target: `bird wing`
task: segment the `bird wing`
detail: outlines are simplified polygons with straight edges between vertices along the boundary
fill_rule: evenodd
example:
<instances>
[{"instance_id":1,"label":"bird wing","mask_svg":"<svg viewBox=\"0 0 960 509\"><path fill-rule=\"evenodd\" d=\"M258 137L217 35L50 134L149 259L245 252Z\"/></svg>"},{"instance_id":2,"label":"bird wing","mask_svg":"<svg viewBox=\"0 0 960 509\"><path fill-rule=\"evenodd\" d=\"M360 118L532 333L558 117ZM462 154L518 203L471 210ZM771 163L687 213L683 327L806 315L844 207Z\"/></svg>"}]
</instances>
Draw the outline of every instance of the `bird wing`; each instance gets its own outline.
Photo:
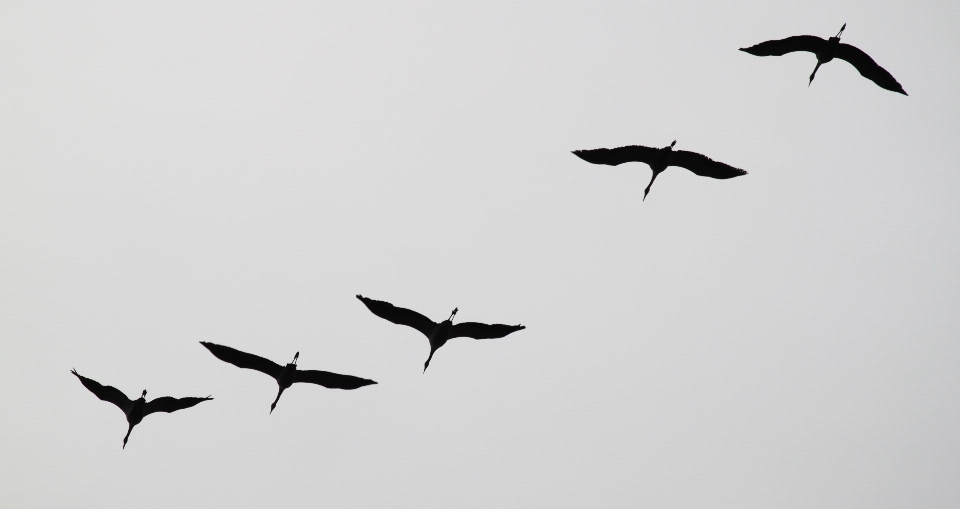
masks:
<instances>
[{"instance_id":1,"label":"bird wing","mask_svg":"<svg viewBox=\"0 0 960 509\"><path fill-rule=\"evenodd\" d=\"M696 175L718 179L727 179L747 174L745 171L711 159L709 157L696 153L682 150L673 152L670 159L670 165L682 167L692 172Z\"/></svg>"},{"instance_id":2,"label":"bird wing","mask_svg":"<svg viewBox=\"0 0 960 509\"><path fill-rule=\"evenodd\" d=\"M75 370L71 370L71 373L78 377L81 382L87 389L93 393L100 399L114 404L126 413L127 409L132 401L119 390L111 386L105 386L93 380L80 375Z\"/></svg>"},{"instance_id":3,"label":"bird wing","mask_svg":"<svg viewBox=\"0 0 960 509\"><path fill-rule=\"evenodd\" d=\"M436 323L424 316L414 311L408 309L397 307L387 302L374 300L358 295L357 298L363 302L369 310L377 316L396 324L405 325L416 329L428 337L437 325Z\"/></svg>"},{"instance_id":4,"label":"bird wing","mask_svg":"<svg viewBox=\"0 0 960 509\"><path fill-rule=\"evenodd\" d=\"M214 355L221 360L241 368L256 370L269 375L275 378L279 376L283 368L279 365L267 359L226 346L205 342L199 342L205 347Z\"/></svg>"},{"instance_id":5,"label":"bird wing","mask_svg":"<svg viewBox=\"0 0 960 509\"><path fill-rule=\"evenodd\" d=\"M294 382L313 383L328 388L350 390L377 383L375 381L353 376L333 373L324 371L314 370L301 370L297 369L294 375Z\"/></svg>"},{"instance_id":6,"label":"bird wing","mask_svg":"<svg viewBox=\"0 0 960 509\"><path fill-rule=\"evenodd\" d=\"M464 337L468 337L476 339L488 339L501 338L520 330L525 329L525 326L521 325L487 324L472 322L464 322L452 326L449 333L449 338Z\"/></svg>"},{"instance_id":7,"label":"bird wing","mask_svg":"<svg viewBox=\"0 0 960 509\"><path fill-rule=\"evenodd\" d=\"M169 413L188 408L196 405L204 401L214 399L208 396L204 398L196 397L175 398L171 397L161 397L146 403L144 407L144 416L156 412L164 412Z\"/></svg>"},{"instance_id":8,"label":"bird wing","mask_svg":"<svg viewBox=\"0 0 960 509\"><path fill-rule=\"evenodd\" d=\"M859 71L861 75L875 83L882 88L907 95L903 88L891 74L875 62L871 57L861 50L851 45L841 43L837 49L835 57L846 61L852 65Z\"/></svg>"},{"instance_id":9,"label":"bird wing","mask_svg":"<svg viewBox=\"0 0 960 509\"><path fill-rule=\"evenodd\" d=\"M635 146L627 146L611 149L604 148L589 150L581 150L573 151L573 154L590 163L615 166L627 162L642 162L648 164L653 163L657 158L660 150L655 148L633 145Z\"/></svg>"},{"instance_id":10,"label":"bird wing","mask_svg":"<svg viewBox=\"0 0 960 509\"><path fill-rule=\"evenodd\" d=\"M802 35L798 36L794 36L783 39L766 41L747 48L740 48L740 50L756 56L781 56L787 53L799 51L805 51L817 53L827 41L819 37L808 35Z\"/></svg>"}]
</instances>

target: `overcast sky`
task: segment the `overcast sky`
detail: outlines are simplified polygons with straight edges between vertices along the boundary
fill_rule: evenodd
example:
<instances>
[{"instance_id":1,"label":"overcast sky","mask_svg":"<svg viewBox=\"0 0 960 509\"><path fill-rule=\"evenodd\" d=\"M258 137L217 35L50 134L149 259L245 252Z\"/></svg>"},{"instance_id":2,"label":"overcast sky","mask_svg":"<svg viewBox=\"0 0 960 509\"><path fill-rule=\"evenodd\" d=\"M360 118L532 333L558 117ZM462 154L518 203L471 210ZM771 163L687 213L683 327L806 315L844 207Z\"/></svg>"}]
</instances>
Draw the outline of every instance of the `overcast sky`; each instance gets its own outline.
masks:
<instances>
[{"instance_id":1,"label":"overcast sky","mask_svg":"<svg viewBox=\"0 0 960 509\"><path fill-rule=\"evenodd\" d=\"M944 2L629 2L243 3L2 3L0 17L0 507L571 507L942 508L960 506L960 5ZM742 178L715 181L673 168L659 177L646 201L641 201L651 170L641 163L610 167L587 164L569 151L636 144L661 147L677 139L677 149L696 151L750 172ZM843 41L863 49L897 78L910 97L882 90L839 59L824 66L808 88L814 55L756 58L737 49L797 34L832 36L846 23ZM457 320L527 325L527 329L498 340L452 340L421 373L430 346L417 331L376 318L354 297L358 293L416 310L439 322L458 306ZM351 392L297 384L268 415L277 387L273 379L214 359L198 341L226 344L286 364L298 350L300 367L355 375L380 382ZM125 416L83 388L70 369L134 396L214 396L214 400L177 413L151 415L135 428L124 451Z\"/></svg>"}]
</instances>

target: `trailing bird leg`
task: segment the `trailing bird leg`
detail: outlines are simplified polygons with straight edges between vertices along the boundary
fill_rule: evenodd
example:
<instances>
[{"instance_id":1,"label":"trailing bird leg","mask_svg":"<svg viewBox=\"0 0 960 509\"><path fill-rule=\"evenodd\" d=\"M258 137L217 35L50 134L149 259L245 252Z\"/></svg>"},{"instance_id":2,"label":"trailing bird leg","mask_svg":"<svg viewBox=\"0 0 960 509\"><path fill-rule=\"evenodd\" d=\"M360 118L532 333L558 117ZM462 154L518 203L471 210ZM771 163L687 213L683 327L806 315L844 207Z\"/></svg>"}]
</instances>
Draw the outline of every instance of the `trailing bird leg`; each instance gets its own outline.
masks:
<instances>
[{"instance_id":1,"label":"trailing bird leg","mask_svg":"<svg viewBox=\"0 0 960 509\"><path fill-rule=\"evenodd\" d=\"M429 365L430 361L436 350L432 349L431 350L430 354L425 364L424 369L424 373L425 371Z\"/></svg>"},{"instance_id":2,"label":"trailing bird leg","mask_svg":"<svg viewBox=\"0 0 960 509\"><path fill-rule=\"evenodd\" d=\"M123 440L123 445L122 449L125 449L125 445L127 444L128 438L134 426L134 424L129 424L128 431Z\"/></svg>"},{"instance_id":3,"label":"trailing bird leg","mask_svg":"<svg viewBox=\"0 0 960 509\"><path fill-rule=\"evenodd\" d=\"M272 414L272 412L277 404L281 396L284 391L284 387L281 387L275 400L271 405L270 410L270 414Z\"/></svg>"},{"instance_id":4,"label":"trailing bird leg","mask_svg":"<svg viewBox=\"0 0 960 509\"><path fill-rule=\"evenodd\" d=\"M845 30L846 25L844 22L844 24L840 30L836 35L835 38L839 38L844 30Z\"/></svg>"}]
</instances>

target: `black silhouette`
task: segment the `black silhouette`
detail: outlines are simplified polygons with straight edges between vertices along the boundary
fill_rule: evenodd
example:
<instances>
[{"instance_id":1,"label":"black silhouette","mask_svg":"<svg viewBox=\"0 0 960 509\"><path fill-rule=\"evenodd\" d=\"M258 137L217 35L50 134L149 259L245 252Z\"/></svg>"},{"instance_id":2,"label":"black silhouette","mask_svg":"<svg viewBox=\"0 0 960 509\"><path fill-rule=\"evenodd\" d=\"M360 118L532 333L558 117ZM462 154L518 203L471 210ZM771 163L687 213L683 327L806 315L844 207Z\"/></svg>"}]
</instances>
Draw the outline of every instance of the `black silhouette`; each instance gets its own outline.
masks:
<instances>
[{"instance_id":1,"label":"black silhouette","mask_svg":"<svg viewBox=\"0 0 960 509\"><path fill-rule=\"evenodd\" d=\"M105 386L93 380L79 375L74 368L71 372L78 377L83 385L100 399L114 404L124 412L129 425L128 431L122 442L124 450L133 427L141 422L145 416L157 412L165 412L169 413L192 407L204 401L214 399L208 396L204 398L192 397L183 398L161 397L146 403L145 397L148 391L143 391L140 398L132 401L119 390L111 386Z\"/></svg>"},{"instance_id":2,"label":"black silhouette","mask_svg":"<svg viewBox=\"0 0 960 509\"><path fill-rule=\"evenodd\" d=\"M819 37L808 35L794 36L779 40L770 40L748 48L743 48L739 50L758 56L781 56L787 53L799 51L806 51L816 54L817 64L809 78L808 87L812 82L820 66L836 58L844 60L851 64L859 71L861 75L885 89L907 95L902 87L891 74L880 66L868 55L854 46L840 43L840 36L846 27L845 23L837 34L826 41Z\"/></svg>"},{"instance_id":3,"label":"black silhouette","mask_svg":"<svg viewBox=\"0 0 960 509\"><path fill-rule=\"evenodd\" d=\"M651 179L644 193L644 201L654 181L668 166L677 166L685 168L697 175L719 179L727 179L747 174L747 172L713 160L703 155L687 151L673 151L676 139L669 146L659 149L642 146L628 146L611 149L578 150L572 152L587 162L614 166L628 162L640 162L648 164L653 172Z\"/></svg>"},{"instance_id":4,"label":"black silhouette","mask_svg":"<svg viewBox=\"0 0 960 509\"><path fill-rule=\"evenodd\" d=\"M283 367L267 359L226 346L205 342L200 343L221 360L242 368L256 370L271 376L276 380L279 386L279 393L269 409L271 414L284 391L294 383L312 383L328 388L350 390L377 383L374 381L352 376L314 370L298 370L296 364L300 352L297 352L292 362Z\"/></svg>"},{"instance_id":5,"label":"black silhouette","mask_svg":"<svg viewBox=\"0 0 960 509\"><path fill-rule=\"evenodd\" d=\"M455 307L449 318L438 324L414 311L398 307L386 302L369 299L358 294L357 298L365 304L368 309L376 315L393 323L409 326L419 331L427 337L430 343L431 350L429 356L424 365L424 373L427 368L434 353L450 339L460 337L468 337L476 339L486 339L501 338L519 330L526 329L523 325L484 324L473 322L465 322L452 326L452 320L458 311Z\"/></svg>"}]
</instances>

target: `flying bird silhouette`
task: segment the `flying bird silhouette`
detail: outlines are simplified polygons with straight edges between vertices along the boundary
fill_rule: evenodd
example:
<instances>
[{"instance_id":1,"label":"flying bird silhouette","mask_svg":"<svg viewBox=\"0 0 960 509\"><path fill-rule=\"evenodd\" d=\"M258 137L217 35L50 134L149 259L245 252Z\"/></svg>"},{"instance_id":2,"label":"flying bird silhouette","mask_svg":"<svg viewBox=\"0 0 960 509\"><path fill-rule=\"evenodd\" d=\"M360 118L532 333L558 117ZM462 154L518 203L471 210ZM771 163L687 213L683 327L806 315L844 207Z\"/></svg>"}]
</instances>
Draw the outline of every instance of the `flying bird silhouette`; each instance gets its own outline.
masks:
<instances>
[{"instance_id":1,"label":"flying bird silhouette","mask_svg":"<svg viewBox=\"0 0 960 509\"><path fill-rule=\"evenodd\" d=\"M578 150L572 152L582 159L590 163L614 166L628 162L641 162L649 165L653 173L650 181L644 192L644 201L654 181L669 166L677 166L685 168L697 175L717 179L727 179L747 174L746 171L713 160L706 156L692 152L679 150L673 151L676 139L669 146L659 149L642 146L627 146L611 149Z\"/></svg>"},{"instance_id":2,"label":"flying bird silhouette","mask_svg":"<svg viewBox=\"0 0 960 509\"><path fill-rule=\"evenodd\" d=\"M363 302L369 310L377 316L396 324L409 326L419 331L427 337L430 343L431 350L429 356L424 365L424 373L427 368L436 350L443 346L450 339L461 337L468 337L476 339L488 339L501 338L519 330L526 329L523 325L486 324L473 322L464 322L456 325L452 325L452 320L458 311L455 307L449 318L438 324L417 312L407 309L398 307L386 302L370 299L358 294L357 298Z\"/></svg>"},{"instance_id":3,"label":"flying bird silhouette","mask_svg":"<svg viewBox=\"0 0 960 509\"><path fill-rule=\"evenodd\" d=\"M123 448L124 450L133 427L141 422L145 416L157 412L165 412L169 413L192 407L204 401L214 399L208 396L204 398L194 397L179 398L167 397L161 397L146 403L145 397L148 391L143 390L141 397L136 400L131 400L119 390L111 386L105 386L89 378L80 375L72 368L71 373L78 377L82 384L100 399L114 404L124 412L129 425L127 433L123 440Z\"/></svg>"},{"instance_id":4,"label":"flying bird silhouette","mask_svg":"<svg viewBox=\"0 0 960 509\"><path fill-rule=\"evenodd\" d=\"M212 354L221 360L241 368L256 370L273 377L279 385L279 391L275 400L271 405L270 410L271 414L284 391L294 383L312 383L328 388L350 390L377 383L373 381L353 376L315 370L299 370L296 365L300 353L297 352L292 362L283 367L267 359L226 346L205 342L201 342Z\"/></svg>"},{"instance_id":5,"label":"flying bird silhouette","mask_svg":"<svg viewBox=\"0 0 960 509\"><path fill-rule=\"evenodd\" d=\"M837 35L827 40L811 35L794 36L779 40L772 40L760 43L748 48L743 48L739 50L758 56L781 56L787 53L799 51L806 51L816 54L817 64L809 78L808 87L812 82L820 66L836 58L847 61L857 69L861 75L885 89L907 95L903 88L891 74L879 65L867 54L854 46L840 43L840 36L846 27L845 23Z\"/></svg>"}]
</instances>

